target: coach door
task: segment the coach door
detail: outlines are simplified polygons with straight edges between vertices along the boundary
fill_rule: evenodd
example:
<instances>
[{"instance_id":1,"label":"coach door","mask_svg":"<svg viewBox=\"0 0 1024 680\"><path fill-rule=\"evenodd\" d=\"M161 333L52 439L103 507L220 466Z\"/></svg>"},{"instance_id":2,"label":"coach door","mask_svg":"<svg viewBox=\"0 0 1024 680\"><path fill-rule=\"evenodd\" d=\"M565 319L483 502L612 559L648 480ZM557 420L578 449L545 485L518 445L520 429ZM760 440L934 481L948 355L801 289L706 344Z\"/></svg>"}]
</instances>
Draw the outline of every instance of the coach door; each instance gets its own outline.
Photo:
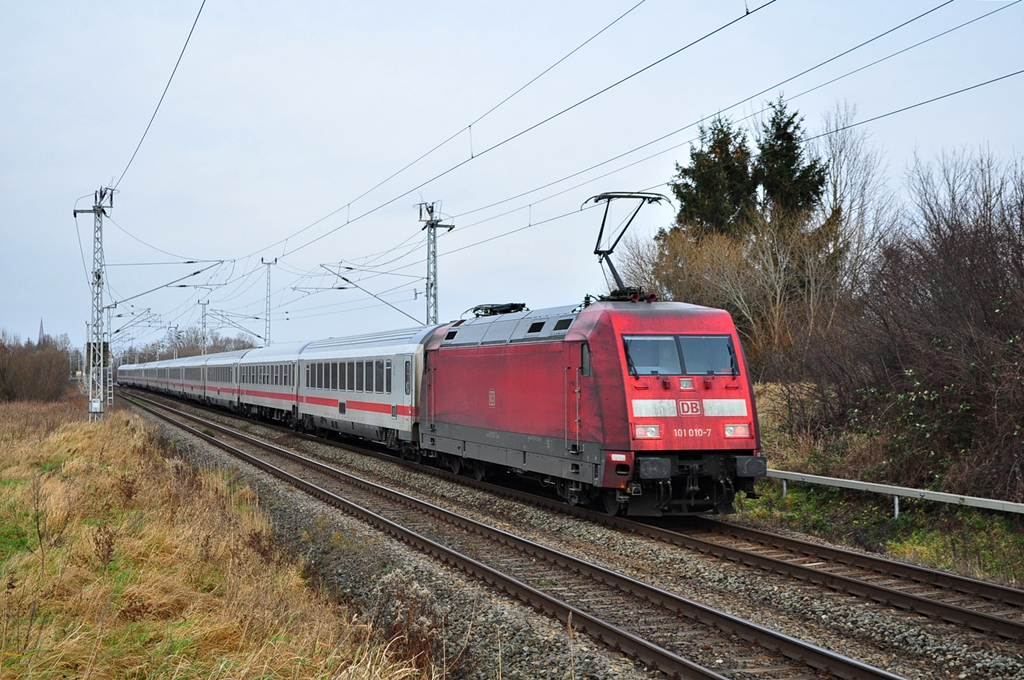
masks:
<instances>
[{"instance_id":1,"label":"coach door","mask_svg":"<svg viewBox=\"0 0 1024 680\"><path fill-rule=\"evenodd\" d=\"M581 422L581 379L585 366L589 370L589 348L585 343L581 345L567 345L567 352L571 365L565 368L564 374L565 436L565 449L576 454L581 450L580 438ZM573 361L574 355L579 356L579 361Z\"/></svg>"},{"instance_id":2,"label":"coach door","mask_svg":"<svg viewBox=\"0 0 1024 680\"><path fill-rule=\"evenodd\" d=\"M436 404L433 363L433 353L425 350L424 355L424 371L423 380L425 383L421 397L423 407L424 415L423 419L429 432L433 432L436 430L435 415Z\"/></svg>"}]
</instances>

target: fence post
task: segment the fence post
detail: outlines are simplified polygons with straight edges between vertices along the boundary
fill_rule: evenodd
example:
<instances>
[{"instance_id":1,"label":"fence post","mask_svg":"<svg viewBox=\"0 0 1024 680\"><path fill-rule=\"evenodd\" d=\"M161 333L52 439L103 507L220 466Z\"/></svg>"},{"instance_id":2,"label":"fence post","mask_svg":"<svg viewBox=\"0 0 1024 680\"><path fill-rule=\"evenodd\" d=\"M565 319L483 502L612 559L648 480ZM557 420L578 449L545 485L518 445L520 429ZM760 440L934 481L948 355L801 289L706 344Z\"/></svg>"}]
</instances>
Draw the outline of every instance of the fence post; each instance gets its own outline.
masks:
<instances>
[{"instance_id":1,"label":"fence post","mask_svg":"<svg viewBox=\"0 0 1024 680\"><path fill-rule=\"evenodd\" d=\"M898 519L899 515L899 496L894 494L894 519Z\"/></svg>"},{"instance_id":2,"label":"fence post","mask_svg":"<svg viewBox=\"0 0 1024 680\"><path fill-rule=\"evenodd\" d=\"M782 480L782 497L785 498L787 494L787 480L783 479Z\"/></svg>"}]
</instances>

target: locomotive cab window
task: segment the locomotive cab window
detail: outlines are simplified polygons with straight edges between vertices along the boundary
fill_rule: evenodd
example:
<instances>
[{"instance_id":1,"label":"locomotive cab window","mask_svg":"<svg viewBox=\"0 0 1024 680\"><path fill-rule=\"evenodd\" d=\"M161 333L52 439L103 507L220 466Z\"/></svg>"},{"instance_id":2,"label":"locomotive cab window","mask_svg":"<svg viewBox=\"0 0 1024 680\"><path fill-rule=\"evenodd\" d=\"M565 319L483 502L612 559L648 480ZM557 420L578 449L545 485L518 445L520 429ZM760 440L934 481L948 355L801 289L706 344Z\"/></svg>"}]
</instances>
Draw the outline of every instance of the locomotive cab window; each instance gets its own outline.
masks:
<instances>
[{"instance_id":1,"label":"locomotive cab window","mask_svg":"<svg viewBox=\"0 0 1024 680\"><path fill-rule=\"evenodd\" d=\"M738 375L738 363L731 336L681 335L632 335L623 337L627 365L630 375Z\"/></svg>"},{"instance_id":2,"label":"locomotive cab window","mask_svg":"<svg viewBox=\"0 0 1024 680\"><path fill-rule=\"evenodd\" d=\"M582 375L587 377L592 376L592 369L589 345L586 343L581 344L581 371Z\"/></svg>"}]
</instances>

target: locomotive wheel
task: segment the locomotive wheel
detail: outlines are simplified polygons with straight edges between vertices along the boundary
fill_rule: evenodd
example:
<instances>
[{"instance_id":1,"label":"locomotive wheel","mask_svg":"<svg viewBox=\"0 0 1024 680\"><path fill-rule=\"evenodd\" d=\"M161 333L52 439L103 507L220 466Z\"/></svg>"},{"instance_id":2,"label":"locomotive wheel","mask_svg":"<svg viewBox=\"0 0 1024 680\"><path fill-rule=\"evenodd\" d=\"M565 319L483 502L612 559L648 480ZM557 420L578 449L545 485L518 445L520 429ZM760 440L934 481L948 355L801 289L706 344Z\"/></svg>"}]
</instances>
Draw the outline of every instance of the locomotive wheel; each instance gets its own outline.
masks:
<instances>
[{"instance_id":1,"label":"locomotive wheel","mask_svg":"<svg viewBox=\"0 0 1024 680\"><path fill-rule=\"evenodd\" d=\"M462 458L458 456L453 455L449 457L448 466L453 473L454 474L458 475L462 468Z\"/></svg>"},{"instance_id":2,"label":"locomotive wheel","mask_svg":"<svg viewBox=\"0 0 1024 680\"><path fill-rule=\"evenodd\" d=\"M605 512L611 516L619 516L625 514L626 504L617 500L617 492L614 490L606 490L603 494L603 501Z\"/></svg>"},{"instance_id":3,"label":"locomotive wheel","mask_svg":"<svg viewBox=\"0 0 1024 680\"><path fill-rule=\"evenodd\" d=\"M487 475L487 469L486 464L482 461L474 461L472 465L472 475L475 480L479 482L484 480Z\"/></svg>"}]
</instances>

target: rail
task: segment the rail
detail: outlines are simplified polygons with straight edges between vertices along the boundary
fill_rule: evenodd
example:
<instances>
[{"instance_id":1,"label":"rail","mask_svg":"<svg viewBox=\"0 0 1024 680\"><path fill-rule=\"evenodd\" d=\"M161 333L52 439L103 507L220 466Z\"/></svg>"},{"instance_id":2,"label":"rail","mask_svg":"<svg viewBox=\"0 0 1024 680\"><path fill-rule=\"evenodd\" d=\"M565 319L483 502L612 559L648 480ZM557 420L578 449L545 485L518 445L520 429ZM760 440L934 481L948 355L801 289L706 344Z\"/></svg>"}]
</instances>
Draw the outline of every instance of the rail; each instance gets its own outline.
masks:
<instances>
[{"instance_id":1,"label":"rail","mask_svg":"<svg viewBox=\"0 0 1024 680\"><path fill-rule=\"evenodd\" d=\"M771 469L766 472L768 477L782 479L784 497L787 492L787 482L791 481L872 492L894 496L894 517L899 517L899 498L904 497L976 507L1010 513L1024 514L1024 504L991 499L874 483L840 478L835 478Z\"/></svg>"},{"instance_id":2,"label":"rail","mask_svg":"<svg viewBox=\"0 0 1024 680\"><path fill-rule=\"evenodd\" d=\"M582 574L729 634L748 640L788 658L834 676L854 680L902 680L897 675L695 602L501 530L495 529L393 490L387 489L275 445L138 395L126 398L136 406L179 427L317 498L440 560L460 569L563 621L572 620L593 637L664 672L671 677L699 680L729 680L725 676L703 667L633 633L460 553L353 502L291 474L212 435L209 430L217 431L361 487L382 491L391 497L432 515L453 518L454 523L486 535L495 535L499 541L552 563L576 569ZM202 425L196 429L179 421L178 416ZM169 415L141 403L147 402L173 414Z\"/></svg>"}]
</instances>

